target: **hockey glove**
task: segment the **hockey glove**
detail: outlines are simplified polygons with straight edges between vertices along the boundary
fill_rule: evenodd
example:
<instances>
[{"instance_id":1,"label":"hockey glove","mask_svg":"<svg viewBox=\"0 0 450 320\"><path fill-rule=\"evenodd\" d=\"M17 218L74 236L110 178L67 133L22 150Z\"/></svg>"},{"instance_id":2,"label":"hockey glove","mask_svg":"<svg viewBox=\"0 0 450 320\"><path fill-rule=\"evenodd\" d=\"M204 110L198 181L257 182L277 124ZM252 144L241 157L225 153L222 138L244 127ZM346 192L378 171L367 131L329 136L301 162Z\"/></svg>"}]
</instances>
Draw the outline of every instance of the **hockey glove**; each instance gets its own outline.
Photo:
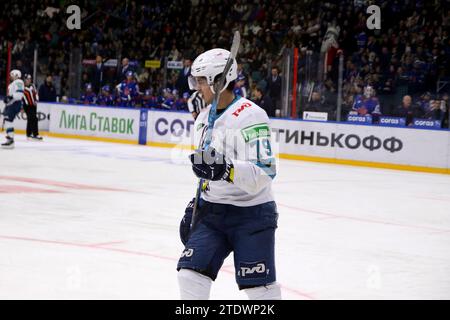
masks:
<instances>
[{"instance_id":1,"label":"hockey glove","mask_svg":"<svg viewBox=\"0 0 450 320\"><path fill-rule=\"evenodd\" d=\"M14 98L11 96L5 96L3 101L4 101L5 104L7 104Z\"/></svg>"},{"instance_id":2,"label":"hockey glove","mask_svg":"<svg viewBox=\"0 0 450 320\"><path fill-rule=\"evenodd\" d=\"M181 219L179 230L181 242L182 242L184 246L188 240L188 239L190 232L190 227L192 219L195 200L195 198L193 198L189 203L185 209L185 213L182 220Z\"/></svg>"},{"instance_id":3,"label":"hockey glove","mask_svg":"<svg viewBox=\"0 0 450 320\"><path fill-rule=\"evenodd\" d=\"M190 155L190 159L192 163L192 167L195 175L199 178L215 181L220 180L224 180L231 183L233 182L234 174L234 169L233 165L230 161L225 159L224 155L218 152L214 148L210 148L206 150L198 150L194 153Z\"/></svg>"}]
</instances>

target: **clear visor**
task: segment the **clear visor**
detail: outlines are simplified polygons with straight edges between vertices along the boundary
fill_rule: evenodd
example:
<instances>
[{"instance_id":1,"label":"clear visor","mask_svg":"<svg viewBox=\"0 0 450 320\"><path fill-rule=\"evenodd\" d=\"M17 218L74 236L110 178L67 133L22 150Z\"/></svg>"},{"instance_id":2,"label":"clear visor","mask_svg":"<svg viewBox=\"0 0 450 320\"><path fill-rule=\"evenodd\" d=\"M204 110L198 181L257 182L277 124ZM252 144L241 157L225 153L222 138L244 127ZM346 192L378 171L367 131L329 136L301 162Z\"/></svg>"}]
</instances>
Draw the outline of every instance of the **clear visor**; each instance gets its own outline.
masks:
<instances>
[{"instance_id":1,"label":"clear visor","mask_svg":"<svg viewBox=\"0 0 450 320\"><path fill-rule=\"evenodd\" d=\"M203 86L210 86L210 85L206 79L205 77L199 77L189 76L188 79L188 83L191 90L199 90L199 87Z\"/></svg>"},{"instance_id":2,"label":"clear visor","mask_svg":"<svg viewBox=\"0 0 450 320\"><path fill-rule=\"evenodd\" d=\"M190 90L193 90L198 91L201 86L208 86L210 87L212 92L215 93L215 89L213 85L210 85L206 79L207 78L201 77L188 76L188 82ZM224 86L221 90L220 92L223 92L226 88L226 86Z\"/></svg>"},{"instance_id":3,"label":"clear visor","mask_svg":"<svg viewBox=\"0 0 450 320\"><path fill-rule=\"evenodd\" d=\"M196 78L192 76L189 76L188 78L188 82L190 90L199 90L197 89L198 87L198 83Z\"/></svg>"}]
</instances>

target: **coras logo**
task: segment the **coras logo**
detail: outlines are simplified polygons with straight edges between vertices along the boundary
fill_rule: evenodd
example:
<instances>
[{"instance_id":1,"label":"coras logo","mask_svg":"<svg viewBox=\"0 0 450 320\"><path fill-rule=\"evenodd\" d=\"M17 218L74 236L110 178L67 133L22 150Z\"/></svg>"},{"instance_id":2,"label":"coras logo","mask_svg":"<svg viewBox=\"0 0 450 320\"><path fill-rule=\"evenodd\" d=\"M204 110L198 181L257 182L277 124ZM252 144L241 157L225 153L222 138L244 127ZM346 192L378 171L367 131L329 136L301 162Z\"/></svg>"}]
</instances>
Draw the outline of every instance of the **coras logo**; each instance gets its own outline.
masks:
<instances>
[{"instance_id":1,"label":"coras logo","mask_svg":"<svg viewBox=\"0 0 450 320\"><path fill-rule=\"evenodd\" d=\"M414 122L414 126L429 127L438 127L440 126L440 122L439 121L425 120L415 120Z\"/></svg>"},{"instance_id":2,"label":"coras logo","mask_svg":"<svg viewBox=\"0 0 450 320\"><path fill-rule=\"evenodd\" d=\"M368 122L368 118L367 117L357 116L348 116L348 121L363 122Z\"/></svg>"},{"instance_id":3,"label":"coras logo","mask_svg":"<svg viewBox=\"0 0 450 320\"><path fill-rule=\"evenodd\" d=\"M392 118L380 118L380 123L383 124L398 124L400 123L400 119Z\"/></svg>"}]
</instances>

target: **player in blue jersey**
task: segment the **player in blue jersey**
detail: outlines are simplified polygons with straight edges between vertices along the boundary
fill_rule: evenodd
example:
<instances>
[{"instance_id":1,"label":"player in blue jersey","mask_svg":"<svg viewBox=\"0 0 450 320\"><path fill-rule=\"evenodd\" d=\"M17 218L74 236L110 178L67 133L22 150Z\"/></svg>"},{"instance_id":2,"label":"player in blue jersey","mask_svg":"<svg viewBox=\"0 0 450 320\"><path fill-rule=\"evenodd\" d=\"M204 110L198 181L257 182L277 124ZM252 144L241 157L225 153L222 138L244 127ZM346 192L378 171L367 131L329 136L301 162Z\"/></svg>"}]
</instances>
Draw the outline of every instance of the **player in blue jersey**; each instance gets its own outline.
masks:
<instances>
[{"instance_id":1,"label":"player in blue jersey","mask_svg":"<svg viewBox=\"0 0 450 320\"><path fill-rule=\"evenodd\" d=\"M372 86L365 86L363 95L356 95L352 110L354 113L363 116L367 115L371 115L377 117L381 114L380 108L380 104L378 99L375 95L375 91Z\"/></svg>"},{"instance_id":2,"label":"player in blue jersey","mask_svg":"<svg viewBox=\"0 0 450 320\"><path fill-rule=\"evenodd\" d=\"M132 71L128 71L126 74L126 80L122 81L118 88L119 96L119 105L122 107L134 107L137 103L139 96L139 87L137 83L134 79L134 75Z\"/></svg>"},{"instance_id":3,"label":"player in blue jersey","mask_svg":"<svg viewBox=\"0 0 450 320\"><path fill-rule=\"evenodd\" d=\"M157 99L153 94L153 90L151 89L146 89L144 94L142 98L142 107L151 109L156 108L158 107L158 103Z\"/></svg>"},{"instance_id":4,"label":"player in blue jersey","mask_svg":"<svg viewBox=\"0 0 450 320\"><path fill-rule=\"evenodd\" d=\"M100 94L97 98L97 103L98 105L109 106L113 106L115 101L114 97L111 93L111 89L109 85L104 85L106 86L103 86Z\"/></svg>"},{"instance_id":5,"label":"player in blue jersey","mask_svg":"<svg viewBox=\"0 0 450 320\"><path fill-rule=\"evenodd\" d=\"M184 92L182 96L177 99L176 98L175 105L175 110L188 110L188 107L187 103L189 96L189 92Z\"/></svg>"},{"instance_id":6,"label":"player in blue jersey","mask_svg":"<svg viewBox=\"0 0 450 320\"><path fill-rule=\"evenodd\" d=\"M93 87L92 84L88 83L85 86L85 91L83 95L80 98L82 104L91 105L95 104L97 100L97 96L96 95L93 91Z\"/></svg>"},{"instance_id":7,"label":"player in blue jersey","mask_svg":"<svg viewBox=\"0 0 450 320\"><path fill-rule=\"evenodd\" d=\"M245 98L247 98L247 91L245 87L245 76L243 75L239 75L236 81L233 92L237 96L241 96Z\"/></svg>"},{"instance_id":8,"label":"player in blue jersey","mask_svg":"<svg viewBox=\"0 0 450 320\"><path fill-rule=\"evenodd\" d=\"M174 96L174 92L176 95L177 91L175 90L172 91L170 88L167 88L163 90L163 99L161 103L161 107L164 109L169 110L173 110L174 108L175 99Z\"/></svg>"}]
</instances>

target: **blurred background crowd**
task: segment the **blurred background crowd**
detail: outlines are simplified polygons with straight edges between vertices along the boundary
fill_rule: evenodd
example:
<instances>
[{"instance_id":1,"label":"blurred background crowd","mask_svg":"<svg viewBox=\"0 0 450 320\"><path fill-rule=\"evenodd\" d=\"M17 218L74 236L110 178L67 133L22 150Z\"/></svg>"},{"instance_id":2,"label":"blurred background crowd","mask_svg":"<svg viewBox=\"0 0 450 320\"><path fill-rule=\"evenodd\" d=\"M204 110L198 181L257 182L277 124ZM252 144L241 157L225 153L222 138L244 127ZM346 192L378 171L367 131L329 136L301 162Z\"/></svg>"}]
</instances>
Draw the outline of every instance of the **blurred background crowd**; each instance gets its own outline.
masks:
<instances>
[{"instance_id":1,"label":"blurred background crowd","mask_svg":"<svg viewBox=\"0 0 450 320\"><path fill-rule=\"evenodd\" d=\"M235 0L147 1L145 5L135 1L78 1L82 23L80 30L69 30L66 25L68 1L23 1L19 2L5 1L0 16L0 94L4 94L7 42L12 43L12 67L34 75L41 101L133 107L159 108L170 110L187 110L187 103L191 94L187 82L192 62L199 53L214 47L229 48L234 29L241 31L242 41L238 56L239 76L235 84L236 92L262 105L270 116L291 115L276 110L283 110L283 95L292 94L291 82L296 72L298 97L296 117L303 117L303 111L326 112L329 120L344 119L349 114L378 116L383 115L406 117L409 123L415 118L439 120L443 127L448 127L450 80L450 2L446 0L380 0L376 1L350 0L333 1ZM365 10L371 3L381 7L381 30L369 30L366 25L368 15ZM167 61L177 62L176 68L167 68ZM334 36L323 52L331 30ZM38 62L35 73L33 63L36 50ZM340 74L342 78L341 95L338 94ZM339 59L343 56L343 68L339 69ZM298 48L298 56L291 55L294 48Z\"/></svg>"}]
</instances>

